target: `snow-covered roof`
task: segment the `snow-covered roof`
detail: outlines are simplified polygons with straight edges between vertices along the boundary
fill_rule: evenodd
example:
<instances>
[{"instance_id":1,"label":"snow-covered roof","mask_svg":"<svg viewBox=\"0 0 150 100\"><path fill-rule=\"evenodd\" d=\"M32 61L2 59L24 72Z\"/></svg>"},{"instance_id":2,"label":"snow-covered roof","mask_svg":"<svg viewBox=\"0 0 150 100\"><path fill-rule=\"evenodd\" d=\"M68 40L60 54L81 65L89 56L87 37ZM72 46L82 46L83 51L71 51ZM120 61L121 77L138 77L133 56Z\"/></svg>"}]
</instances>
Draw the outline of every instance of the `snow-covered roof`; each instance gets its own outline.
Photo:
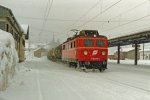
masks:
<instances>
[{"instance_id":1,"label":"snow-covered roof","mask_svg":"<svg viewBox=\"0 0 150 100\"><path fill-rule=\"evenodd\" d=\"M150 51L150 49L144 49L145 53L146 52ZM140 50L140 52L143 52L143 50Z\"/></svg>"},{"instance_id":2,"label":"snow-covered roof","mask_svg":"<svg viewBox=\"0 0 150 100\"><path fill-rule=\"evenodd\" d=\"M27 34L28 33L29 25L25 24L22 24L21 26L24 32L24 34Z\"/></svg>"},{"instance_id":3,"label":"snow-covered roof","mask_svg":"<svg viewBox=\"0 0 150 100\"><path fill-rule=\"evenodd\" d=\"M2 12L3 12L4 9L4 13L2 13L0 13L1 18L2 17L6 17L5 18L7 17L12 23L16 24L17 28L19 28L19 31L23 32L21 31L23 31L20 25L16 19L12 11L10 11L12 10L8 8L1 5L0 4L0 9L2 9Z\"/></svg>"},{"instance_id":4,"label":"snow-covered roof","mask_svg":"<svg viewBox=\"0 0 150 100\"><path fill-rule=\"evenodd\" d=\"M135 49L133 48L122 48L122 52L127 52Z\"/></svg>"},{"instance_id":5,"label":"snow-covered roof","mask_svg":"<svg viewBox=\"0 0 150 100\"><path fill-rule=\"evenodd\" d=\"M134 50L134 48L121 48L120 52L128 52L132 50ZM115 50L114 53L115 53L119 50Z\"/></svg>"}]
</instances>

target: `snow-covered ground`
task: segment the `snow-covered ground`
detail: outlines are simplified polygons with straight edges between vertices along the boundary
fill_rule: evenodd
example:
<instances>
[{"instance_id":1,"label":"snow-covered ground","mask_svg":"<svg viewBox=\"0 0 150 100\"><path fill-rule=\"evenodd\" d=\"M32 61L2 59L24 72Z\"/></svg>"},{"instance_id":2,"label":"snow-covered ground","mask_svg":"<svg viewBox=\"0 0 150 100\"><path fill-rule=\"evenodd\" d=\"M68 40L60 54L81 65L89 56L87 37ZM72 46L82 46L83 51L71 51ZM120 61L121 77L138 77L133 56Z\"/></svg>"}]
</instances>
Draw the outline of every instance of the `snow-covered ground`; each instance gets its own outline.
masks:
<instances>
[{"instance_id":1,"label":"snow-covered ground","mask_svg":"<svg viewBox=\"0 0 150 100\"><path fill-rule=\"evenodd\" d=\"M150 65L150 60L138 60L138 65ZM123 64L134 64L134 60L131 60L127 59L125 60L120 60L120 63ZM115 63L117 63L117 60L108 60L108 62Z\"/></svg>"},{"instance_id":2,"label":"snow-covered ground","mask_svg":"<svg viewBox=\"0 0 150 100\"><path fill-rule=\"evenodd\" d=\"M70 68L68 68L66 64L52 62L43 57L41 61L35 60L29 61L29 60L24 63L21 64L17 73L17 74L11 83L10 87L4 92L0 92L0 100L150 100L150 67L146 66L123 65L112 64L112 63L108 64L108 69L104 72L101 73L97 70L93 72L89 70L88 71L87 73L83 72L78 69Z\"/></svg>"}]
</instances>

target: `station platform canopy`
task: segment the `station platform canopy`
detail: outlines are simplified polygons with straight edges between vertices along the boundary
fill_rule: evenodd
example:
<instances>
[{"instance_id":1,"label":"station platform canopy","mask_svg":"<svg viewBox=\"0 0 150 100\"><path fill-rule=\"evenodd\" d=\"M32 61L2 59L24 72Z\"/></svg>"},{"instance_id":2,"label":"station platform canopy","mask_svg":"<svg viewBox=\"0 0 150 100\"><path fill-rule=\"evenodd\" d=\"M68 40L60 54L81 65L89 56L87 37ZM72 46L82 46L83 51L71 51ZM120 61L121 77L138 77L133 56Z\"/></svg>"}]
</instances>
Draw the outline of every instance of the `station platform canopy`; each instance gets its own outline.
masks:
<instances>
[{"instance_id":1,"label":"station platform canopy","mask_svg":"<svg viewBox=\"0 0 150 100\"><path fill-rule=\"evenodd\" d=\"M120 45L121 46L127 45L138 44L146 43L150 42L150 30L146 31L145 31L132 34L123 36L110 39L109 40L109 47L112 47Z\"/></svg>"}]
</instances>

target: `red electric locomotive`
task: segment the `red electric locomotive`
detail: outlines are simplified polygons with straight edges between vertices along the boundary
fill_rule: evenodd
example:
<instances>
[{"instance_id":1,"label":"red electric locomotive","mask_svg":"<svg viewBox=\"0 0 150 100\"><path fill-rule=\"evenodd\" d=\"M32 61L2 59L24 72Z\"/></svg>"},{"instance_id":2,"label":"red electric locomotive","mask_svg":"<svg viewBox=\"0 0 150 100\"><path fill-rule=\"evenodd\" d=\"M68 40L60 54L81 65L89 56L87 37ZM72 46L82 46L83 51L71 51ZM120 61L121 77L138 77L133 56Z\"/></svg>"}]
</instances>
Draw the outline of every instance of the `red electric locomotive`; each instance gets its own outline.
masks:
<instances>
[{"instance_id":1,"label":"red electric locomotive","mask_svg":"<svg viewBox=\"0 0 150 100\"><path fill-rule=\"evenodd\" d=\"M72 38L68 38L67 41L62 44L62 61L68 62L70 66L74 66L76 67L78 66L83 69L99 69L101 71L105 71L103 70L107 69L108 50L108 42L107 37L100 35L99 34L97 30L83 30L81 31L73 37Z\"/></svg>"}]
</instances>

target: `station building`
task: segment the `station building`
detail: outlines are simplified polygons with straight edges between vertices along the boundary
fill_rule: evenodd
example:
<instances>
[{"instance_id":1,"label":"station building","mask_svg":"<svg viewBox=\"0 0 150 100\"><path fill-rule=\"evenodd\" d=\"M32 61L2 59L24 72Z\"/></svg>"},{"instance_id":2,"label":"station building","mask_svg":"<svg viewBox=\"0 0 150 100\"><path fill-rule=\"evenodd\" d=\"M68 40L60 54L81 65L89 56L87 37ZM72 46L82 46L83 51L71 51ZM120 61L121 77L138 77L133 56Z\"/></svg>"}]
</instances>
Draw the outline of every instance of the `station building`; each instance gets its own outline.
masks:
<instances>
[{"instance_id":1,"label":"station building","mask_svg":"<svg viewBox=\"0 0 150 100\"><path fill-rule=\"evenodd\" d=\"M150 60L150 49L146 49L143 51L144 50L140 50L140 59L143 60ZM143 54L144 51L144 56Z\"/></svg>"},{"instance_id":2,"label":"station building","mask_svg":"<svg viewBox=\"0 0 150 100\"><path fill-rule=\"evenodd\" d=\"M24 57L25 53L24 55L25 51L24 49L25 47L25 39L28 39L29 31L29 27L28 26L28 31L23 30L19 23L17 21L11 10L7 8L0 5L0 29L1 29L7 32L11 33L15 41L16 50L17 50L19 58L19 62L21 62L25 60L25 55ZM28 33L26 33L27 31Z\"/></svg>"}]
</instances>

